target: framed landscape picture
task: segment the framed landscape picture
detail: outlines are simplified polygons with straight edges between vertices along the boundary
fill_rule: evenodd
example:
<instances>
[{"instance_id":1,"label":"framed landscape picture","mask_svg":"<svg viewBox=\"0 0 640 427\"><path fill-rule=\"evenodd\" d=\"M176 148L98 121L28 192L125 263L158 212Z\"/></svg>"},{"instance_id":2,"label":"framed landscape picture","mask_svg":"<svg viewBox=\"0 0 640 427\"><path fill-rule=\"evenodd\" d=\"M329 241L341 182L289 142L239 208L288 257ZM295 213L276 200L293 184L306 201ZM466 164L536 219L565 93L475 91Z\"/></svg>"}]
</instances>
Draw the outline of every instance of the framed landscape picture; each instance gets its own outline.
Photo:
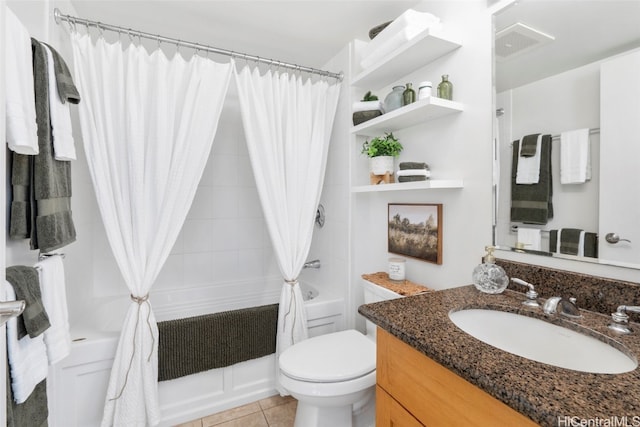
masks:
<instances>
[{"instance_id":1,"label":"framed landscape picture","mask_svg":"<svg viewBox=\"0 0 640 427\"><path fill-rule=\"evenodd\" d=\"M442 264L442 204L390 204L388 206L388 252L410 257L437 264Z\"/></svg>"}]
</instances>

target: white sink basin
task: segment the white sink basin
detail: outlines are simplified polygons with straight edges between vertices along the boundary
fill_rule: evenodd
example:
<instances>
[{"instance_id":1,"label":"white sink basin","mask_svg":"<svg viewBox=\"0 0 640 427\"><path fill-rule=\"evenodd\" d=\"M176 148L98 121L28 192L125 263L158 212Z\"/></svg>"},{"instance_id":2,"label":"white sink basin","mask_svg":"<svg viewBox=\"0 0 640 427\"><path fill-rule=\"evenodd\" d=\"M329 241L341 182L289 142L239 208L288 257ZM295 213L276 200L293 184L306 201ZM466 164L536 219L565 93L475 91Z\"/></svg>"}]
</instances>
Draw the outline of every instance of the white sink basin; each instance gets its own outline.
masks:
<instances>
[{"instance_id":1,"label":"white sink basin","mask_svg":"<svg viewBox=\"0 0 640 427\"><path fill-rule=\"evenodd\" d=\"M636 359L604 342L590 336L534 318L511 313L487 309L467 309L449 312L449 316L453 323L468 334L490 345L507 352L535 361L572 370L592 373L615 374L632 371L639 365Z\"/></svg>"}]
</instances>

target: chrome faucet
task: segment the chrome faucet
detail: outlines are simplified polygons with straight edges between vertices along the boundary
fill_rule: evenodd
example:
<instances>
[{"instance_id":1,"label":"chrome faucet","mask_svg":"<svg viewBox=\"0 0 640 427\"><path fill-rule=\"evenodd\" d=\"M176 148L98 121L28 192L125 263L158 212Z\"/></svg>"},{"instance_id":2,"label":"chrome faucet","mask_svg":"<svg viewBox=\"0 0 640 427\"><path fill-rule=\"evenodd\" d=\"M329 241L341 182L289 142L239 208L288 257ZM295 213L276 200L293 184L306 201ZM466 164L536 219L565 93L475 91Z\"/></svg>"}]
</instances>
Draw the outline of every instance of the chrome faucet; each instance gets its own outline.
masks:
<instances>
[{"instance_id":1,"label":"chrome faucet","mask_svg":"<svg viewBox=\"0 0 640 427\"><path fill-rule=\"evenodd\" d=\"M576 304L576 298L571 298L567 299L562 297L557 296L547 299L543 306L543 312L546 314L554 314L558 313L561 315L572 318L580 318L581 316L580 312Z\"/></svg>"},{"instance_id":2,"label":"chrome faucet","mask_svg":"<svg viewBox=\"0 0 640 427\"><path fill-rule=\"evenodd\" d=\"M533 285L520 279L516 278L512 278L511 281L518 284L528 287L528 291L525 294L527 299L521 304L531 307L539 307L540 305L537 300L538 294L535 290Z\"/></svg>"},{"instance_id":3,"label":"chrome faucet","mask_svg":"<svg viewBox=\"0 0 640 427\"><path fill-rule=\"evenodd\" d=\"M311 268L318 269L321 267L321 263L319 259L314 260L310 261L304 263L303 268Z\"/></svg>"},{"instance_id":4,"label":"chrome faucet","mask_svg":"<svg viewBox=\"0 0 640 427\"><path fill-rule=\"evenodd\" d=\"M632 331L628 325L629 317L626 313L631 312L640 313L640 306L628 306L622 305L617 308L616 312L611 314L612 319L612 323L608 325L609 328L619 333L624 334L628 334L632 332Z\"/></svg>"}]
</instances>

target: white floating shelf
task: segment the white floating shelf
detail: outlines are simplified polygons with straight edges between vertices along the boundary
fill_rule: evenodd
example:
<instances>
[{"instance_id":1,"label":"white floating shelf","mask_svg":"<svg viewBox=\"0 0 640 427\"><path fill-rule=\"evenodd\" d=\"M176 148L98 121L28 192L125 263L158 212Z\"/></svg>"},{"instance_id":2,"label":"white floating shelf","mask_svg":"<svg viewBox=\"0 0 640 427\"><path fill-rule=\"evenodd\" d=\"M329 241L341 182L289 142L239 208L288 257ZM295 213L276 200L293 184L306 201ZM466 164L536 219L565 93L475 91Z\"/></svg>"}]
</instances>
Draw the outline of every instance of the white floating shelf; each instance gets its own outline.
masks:
<instances>
[{"instance_id":1,"label":"white floating shelf","mask_svg":"<svg viewBox=\"0 0 640 427\"><path fill-rule=\"evenodd\" d=\"M451 180L429 180L416 182L396 183L373 185L368 185L356 186L351 188L351 193L377 192L392 191L414 190L433 189L444 189L463 188L463 179L453 179Z\"/></svg>"},{"instance_id":2,"label":"white floating shelf","mask_svg":"<svg viewBox=\"0 0 640 427\"><path fill-rule=\"evenodd\" d=\"M378 63L356 75L351 84L363 88L376 89L395 81L442 56L460 47L461 43L443 36L440 32L427 29L404 45L385 57Z\"/></svg>"},{"instance_id":3,"label":"white floating shelf","mask_svg":"<svg viewBox=\"0 0 640 427\"><path fill-rule=\"evenodd\" d=\"M451 114L460 112L464 110L464 106L460 103L431 96L395 110L372 119L353 127L351 131L352 134L368 136L377 136L384 132L391 132L410 127L427 121L432 120Z\"/></svg>"}]
</instances>

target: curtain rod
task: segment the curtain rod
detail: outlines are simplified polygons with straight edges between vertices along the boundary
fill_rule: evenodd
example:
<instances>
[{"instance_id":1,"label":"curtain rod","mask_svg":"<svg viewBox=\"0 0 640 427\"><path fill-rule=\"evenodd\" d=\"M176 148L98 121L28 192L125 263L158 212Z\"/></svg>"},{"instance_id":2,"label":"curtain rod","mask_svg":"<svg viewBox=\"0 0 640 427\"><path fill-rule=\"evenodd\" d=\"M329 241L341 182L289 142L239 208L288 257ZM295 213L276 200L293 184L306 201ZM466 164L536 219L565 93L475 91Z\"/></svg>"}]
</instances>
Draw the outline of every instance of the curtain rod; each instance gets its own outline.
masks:
<instances>
[{"instance_id":1,"label":"curtain rod","mask_svg":"<svg viewBox=\"0 0 640 427\"><path fill-rule=\"evenodd\" d=\"M87 26L94 26L100 30L108 30L129 35L163 42L194 49L229 56L233 58L238 58L296 70L309 73L335 78L342 82L344 73L335 73L323 70L299 65L271 59L264 58L257 56L214 47L153 34L122 27L62 14L58 8L54 8L54 15L55 23L60 24L63 20L73 25L80 24Z\"/></svg>"}]
</instances>

